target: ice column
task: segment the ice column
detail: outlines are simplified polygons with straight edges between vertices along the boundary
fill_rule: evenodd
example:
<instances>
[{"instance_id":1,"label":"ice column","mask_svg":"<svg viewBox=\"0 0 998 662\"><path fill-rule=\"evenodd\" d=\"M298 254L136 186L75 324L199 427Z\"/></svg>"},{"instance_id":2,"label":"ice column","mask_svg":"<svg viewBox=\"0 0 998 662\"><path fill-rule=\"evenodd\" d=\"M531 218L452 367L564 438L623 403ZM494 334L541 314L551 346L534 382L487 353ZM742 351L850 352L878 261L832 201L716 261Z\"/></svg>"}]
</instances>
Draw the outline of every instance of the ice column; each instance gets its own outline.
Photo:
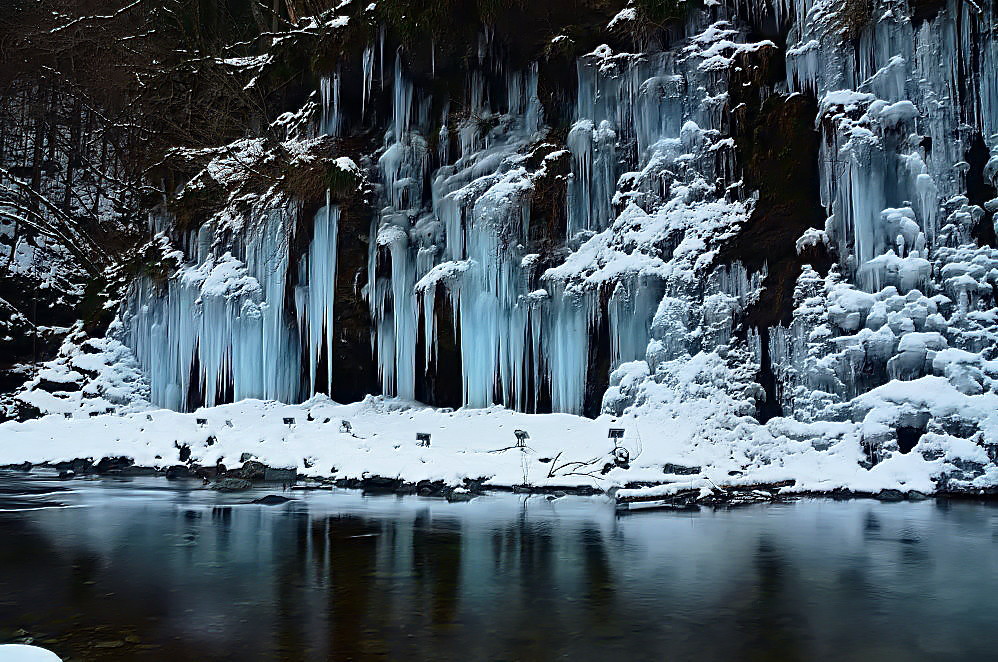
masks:
<instances>
[{"instance_id":1,"label":"ice column","mask_svg":"<svg viewBox=\"0 0 998 662\"><path fill-rule=\"evenodd\" d=\"M309 363L309 393L313 394L319 391L317 381L318 366L324 351L326 358L326 375L325 392L330 393L334 377L332 367L334 343L334 312L337 254L337 237L340 212L338 206L330 204L328 191L326 205L315 215L313 237L308 252L302 259L300 265L302 285L296 293L297 314L300 328L305 335L304 341Z\"/></svg>"}]
</instances>

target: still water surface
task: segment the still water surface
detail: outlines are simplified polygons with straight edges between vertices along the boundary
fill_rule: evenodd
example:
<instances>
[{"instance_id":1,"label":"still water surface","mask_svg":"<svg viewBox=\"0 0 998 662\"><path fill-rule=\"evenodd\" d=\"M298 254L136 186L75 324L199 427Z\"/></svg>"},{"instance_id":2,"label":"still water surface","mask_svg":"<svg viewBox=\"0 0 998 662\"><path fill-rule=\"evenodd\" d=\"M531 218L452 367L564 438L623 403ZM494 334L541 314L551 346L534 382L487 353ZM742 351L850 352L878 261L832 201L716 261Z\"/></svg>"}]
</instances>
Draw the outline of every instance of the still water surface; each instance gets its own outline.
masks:
<instances>
[{"instance_id":1,"label":"still water surface","mask_svg":"<svg viewBox=\"0 0 998 662\"><path fill-rule=\"evenodd\" d=\"M223 496L192 484L157 479L56 481L24 475L0 474L0 644L27 635L66 658L90 660L781 660L934 660L993 659L998 646L998 507L962 502L891 503L819 500L694 513L650 512L618 516L605 498L492 496L461 504L415 497L365 496L352 491L291 493L295 500L279 507L246 504L266 491Z\"/></svg>"}]
</instances>

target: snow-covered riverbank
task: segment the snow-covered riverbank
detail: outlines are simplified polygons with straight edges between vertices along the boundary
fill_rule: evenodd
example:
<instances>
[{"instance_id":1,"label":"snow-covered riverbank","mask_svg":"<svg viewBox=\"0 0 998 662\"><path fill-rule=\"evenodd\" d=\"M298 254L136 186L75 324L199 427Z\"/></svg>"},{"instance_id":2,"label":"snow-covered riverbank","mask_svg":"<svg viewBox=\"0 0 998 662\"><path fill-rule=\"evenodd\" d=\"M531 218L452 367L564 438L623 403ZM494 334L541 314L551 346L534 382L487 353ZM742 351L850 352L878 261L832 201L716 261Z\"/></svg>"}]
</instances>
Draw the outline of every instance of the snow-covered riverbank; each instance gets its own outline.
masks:
<instances>
[{"instance_id":1,"label":"snow-covered riverbank","mask_svg":"<svg viewBox=\"0 0 998 662\"><path fill-rule=\"evenodd\" d=\"M304 476L356 479L377 476L412 482L437 481L459 486L466 479L484 479L485 486L591 487L603 490L635 483L663 485L653 489L666 492L698 486L793 482L784 492L829 492L843 489L874 493L884 489L933 493L970 463L980 465L979 477L963 486L967 490L988 488L995 477L984 448L968 442L960 446L927 433L910 453L891 452L872 467L860 439L862 424L824 424L819 428L778 418L763 426L745 419L736 429L716 430L709 438L698 436L703 421L674 415L585 418L566 414L529 415L497 407L478 410L439 410L382 398L369 398L360 404L338 405L321 396L299 406L251 400L185 414L162 410L92 416L77 413L73 418L52 415L22 423L0 424L0 465L60 463L79 458L130 458L137 466L165 468L181 464L238 467L249 457L271 467L292 468ZM528 432L525 448L517 447L516 429ZM608 435L612 427L625 430L618 445ZM417 433L430 434L430 446L420 445Z\"/></svg>"}]
</instances>

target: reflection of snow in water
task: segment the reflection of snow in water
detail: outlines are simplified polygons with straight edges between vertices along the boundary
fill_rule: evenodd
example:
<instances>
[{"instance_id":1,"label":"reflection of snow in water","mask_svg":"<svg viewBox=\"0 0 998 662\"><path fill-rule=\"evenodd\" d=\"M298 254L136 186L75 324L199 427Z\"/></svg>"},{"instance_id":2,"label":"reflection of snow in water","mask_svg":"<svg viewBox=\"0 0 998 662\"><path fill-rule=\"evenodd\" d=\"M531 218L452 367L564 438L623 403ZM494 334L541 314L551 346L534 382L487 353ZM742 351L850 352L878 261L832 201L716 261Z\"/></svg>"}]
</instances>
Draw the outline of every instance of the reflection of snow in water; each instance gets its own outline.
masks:
<instances>
[{"instance_id":1,"label":"reflection of snow in water","mask_svg":"<svg viewBox=\"0 0 998 662\"><path fill-rule=\"evenodd\" d=\"M43 484L36 480L26 481L11 477L0 472L0 513L79 507L83 504L74 506L62 502L57 498L68 493L72 491L60 486Z\"/></svg>"},{"instance_id":2,"label":"reflection of snow in water","mask_svg":"<svg viewBox=\"0 0 998 662\"><path fill-rule=\"evenodd\" d=\"M81 558L94 594L83 591L65 604L30 605L53 619L64 609L91 609L112 628L128 629L145 617L156 626L142 641L178 638L208 659L248 645L262 657L275 656L288 644L313 651L314 659L362 657L378 648L403 656L454 660L460 650L474 659L530 656L530 640L548 657L585 656L592 645L609 645L613 657L640 659L649 650L669 649L679 659L732 659L747 650L766 650L768 632L796 650L798 659L858 658L872 640L883 658L980 655L998 644L987 621L998 606L998 576L992 538L993 510L968 503L804 500L793 504L691 513L645 513L619 517L606 497L485 496L460 505L430 498L362 495L350 490L288 492L293 500L279 507L250 504L274 487L227 495L201 488L199 481L77 479L60 500L89 507L0 516L0 536L6 523L20 522L22 557L46 559L19 580L20 559L0 569L0 580L15 603L23 595L63 596ZM156 613L116 609L101 597L111 592L119 604L140 605L156 595Z\"/></svg>"}]
</instances>

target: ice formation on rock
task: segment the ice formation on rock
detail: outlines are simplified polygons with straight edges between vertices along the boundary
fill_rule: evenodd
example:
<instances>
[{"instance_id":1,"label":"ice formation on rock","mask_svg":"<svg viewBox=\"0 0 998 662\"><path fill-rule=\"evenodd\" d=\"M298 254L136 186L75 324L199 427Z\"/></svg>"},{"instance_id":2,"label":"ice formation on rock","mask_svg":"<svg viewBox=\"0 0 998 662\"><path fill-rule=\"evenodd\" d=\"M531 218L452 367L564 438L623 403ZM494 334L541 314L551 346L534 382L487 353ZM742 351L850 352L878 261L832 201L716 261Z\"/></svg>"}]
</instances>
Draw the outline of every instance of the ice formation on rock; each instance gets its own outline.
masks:
<instances>
[{"instance_id":1,"label":"ice formation on rock","mask_svg":"<svg viewBox=\"0 0 998 662\"><path fill-rule=\"evenodd\" d=\"M993 248L994 181L998 171L998 53L990 4L949 0L933 8L877 0L864 12L832 0L710 5L691 12L681 37L664 50L621 54L604 45L578 59L573 111L559 138L544 116L537 63L510 70L483 34L478 65L468 72L464 103L444 103L410 76L401 53L385 60L383 42L363 50L360 94L348 94L346 79L337 71L321 81L315 133L336 138L372 114L379 81L391 100L380 143L355 171L375 185L367 234L366 273L356 275L356 290L367 302L374 360L382 393L412 401L427 390L426 375L446 364L460 375L460 405L574 413L674 411L699 397L688 385L704 383L729 394L718 401L729 434L758 435L788 443L796 436L842 436L840 428L803 426L853 424L866 447L882 447L898 429L916 429L930 447L947 435L998 443L993 429L954 422L978 410L971 400L993 391L998 330L998 250ZM191 233L177 271L165 283L146 278L137 282L123 318L126 338L148 378L154 404L179 409L253 397L298 402L334 388L340 208L329 200L309 221L308 248L293 255L289 245L301 229L294 204L259 210L240 222L222 218ZM760 254L752 267L719 256L752 220L756 193L745 189L732 128L745 104L733 105L732 76L773 58L785 59L786 80L759 84L760 99L813 98L821 204L828 219L823 227L811 227L791 246L799 261L788 282ZM782 320L754 323L750 314L766 287L793 290L793 310ZM890 394L917 382L930 386L956 403L946 414ZM785 49L768 39L749 40L749 23L763 16L787 36ZM765 427L744 418L766 399L779 416ZM562 219L539 213L539 197L563 195ZM614 30L637 20L631 6L614 18ZM817 254L829 254L829 265L806 264Z\"/></svg>"}]
</instances>

